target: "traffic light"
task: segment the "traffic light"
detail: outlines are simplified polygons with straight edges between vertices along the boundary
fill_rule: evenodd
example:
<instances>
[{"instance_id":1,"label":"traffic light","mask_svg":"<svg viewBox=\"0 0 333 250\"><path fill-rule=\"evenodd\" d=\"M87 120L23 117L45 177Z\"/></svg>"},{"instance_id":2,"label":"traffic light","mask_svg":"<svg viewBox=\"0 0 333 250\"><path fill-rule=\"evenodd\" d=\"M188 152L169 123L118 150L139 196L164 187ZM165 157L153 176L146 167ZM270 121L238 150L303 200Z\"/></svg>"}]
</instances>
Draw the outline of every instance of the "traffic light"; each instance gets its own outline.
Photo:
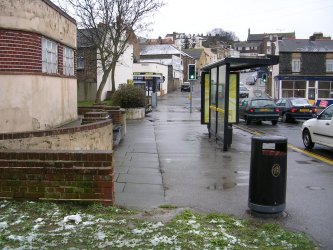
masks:
<instances>
[{"instance_id":1,"label":"traffic light","mask_svg":"<svg viewBox=\"0 0 333 250\"><path fill-rule=\"evenodd\" d=\"M262 79L266 84L267 80L267 74L265 73L263 74L262 75Z\"/></svg>"},{"instance_id":2,"label":"traffic light","mask_svg":"<svg viewBox=\"0 0 333 250\"><path fill-rule=\"evenodd\" d=\"M188 64L188 80L196 80L196 69L195 64Z\"/></svg>"}]
</instances>

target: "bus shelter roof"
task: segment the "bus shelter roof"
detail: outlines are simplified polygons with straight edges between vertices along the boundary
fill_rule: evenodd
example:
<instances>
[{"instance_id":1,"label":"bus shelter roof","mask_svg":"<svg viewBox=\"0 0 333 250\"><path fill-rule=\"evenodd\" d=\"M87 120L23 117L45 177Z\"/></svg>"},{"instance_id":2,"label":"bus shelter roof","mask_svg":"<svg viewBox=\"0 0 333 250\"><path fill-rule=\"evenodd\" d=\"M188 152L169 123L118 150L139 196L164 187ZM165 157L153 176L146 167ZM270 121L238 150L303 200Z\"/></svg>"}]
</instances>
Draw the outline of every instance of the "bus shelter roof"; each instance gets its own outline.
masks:
<instances>
[{"instance_id":1,"label":"bus shelter roof","mask_svg":"<svg viewBox=\"0 0 333 250\"><path fill-rule=\"evenodd\" d=\"M275 65L279 63L279 56L269 55L268 56L262 57L242 57L236 58L232 57L228 57L224 59L208 65L202 68L202 71L206 71L219 66L229 64L230 66L230 71L236 71L255 68L262 67L266 67L270 65Z\"/></svg>"}]
</instances>

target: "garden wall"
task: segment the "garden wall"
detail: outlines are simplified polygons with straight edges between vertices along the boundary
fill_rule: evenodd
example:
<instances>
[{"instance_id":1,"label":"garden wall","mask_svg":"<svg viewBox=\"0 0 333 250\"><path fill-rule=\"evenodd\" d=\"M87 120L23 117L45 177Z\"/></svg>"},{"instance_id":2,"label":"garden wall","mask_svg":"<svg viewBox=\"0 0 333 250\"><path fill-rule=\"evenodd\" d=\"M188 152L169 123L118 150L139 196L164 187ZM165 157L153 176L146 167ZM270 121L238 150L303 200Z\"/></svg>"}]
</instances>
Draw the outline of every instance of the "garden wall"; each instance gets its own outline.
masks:
<instances>
[{"instance_id":1,"label":"garden wall","mask_svg":"<svg viewBox=\"0 0 333 250\"><path fill-rule=\"evenodd\" d=\"M0 198L29 199L33 199L91 201L97 201L106 204L114 204L114 183L113 138L113 125L111 119L106 120L81 126L80 124L74 124L70 127L51 130L16 133L8 133L0 134Z\"/></svg>"},{"instance_id":2,"label":"garden wall","mask_svg":"<svg viewBox=\"0 0 333 250\"><path fill-rule=\"evenodd\" d=\"M51 151L23 151L4 151L0 152L0 198L58 200L73 200L98 201L107 204L114 204L114 178L113 155L111 151Z\"/></svg>"}]
</instances>

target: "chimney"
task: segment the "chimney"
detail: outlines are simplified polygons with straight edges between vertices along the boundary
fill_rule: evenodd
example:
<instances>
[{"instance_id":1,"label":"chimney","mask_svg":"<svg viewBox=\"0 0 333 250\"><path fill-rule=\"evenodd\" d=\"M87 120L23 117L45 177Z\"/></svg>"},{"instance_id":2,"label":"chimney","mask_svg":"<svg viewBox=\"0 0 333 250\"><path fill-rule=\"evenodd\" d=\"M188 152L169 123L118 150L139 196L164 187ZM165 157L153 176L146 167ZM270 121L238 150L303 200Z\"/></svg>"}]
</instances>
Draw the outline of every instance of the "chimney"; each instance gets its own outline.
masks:
<instances>
[{"instance_id":1,"label":"chimney","mask_svg":"<svg viewBox=\"0 0 333 250\"><path fill-rule=\"evenodd\" d=\"M314 41L318 39L323 39L324 37L323 38L323 33L321 32L314 32L312 36L311 36L308 38L312 41Z\"/></svg>"}]
</instances>

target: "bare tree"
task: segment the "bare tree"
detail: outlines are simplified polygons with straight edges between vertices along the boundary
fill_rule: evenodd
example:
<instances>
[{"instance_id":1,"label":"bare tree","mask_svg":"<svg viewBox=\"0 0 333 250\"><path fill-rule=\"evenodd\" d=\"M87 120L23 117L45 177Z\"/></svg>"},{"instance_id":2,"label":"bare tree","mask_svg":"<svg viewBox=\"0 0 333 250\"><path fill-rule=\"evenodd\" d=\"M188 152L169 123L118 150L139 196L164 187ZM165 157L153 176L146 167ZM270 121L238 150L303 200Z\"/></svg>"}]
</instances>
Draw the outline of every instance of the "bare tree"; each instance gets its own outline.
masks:
<instances>
[{"instance_id":1,"label":"bare tree","mask_svg":"<svg viewBox=\"0 0 333 250\"><path fill-rule=\"evenodd\" d=\"M115 92L115 73L117 62L121 56L129 46L129 42L136 32L144 31L148 29L149 25L151 24L149 16L161 8L165 4L159 0L62 0L62 6L77 19L79 36L84 39L85 43L96 48L98 64L102 72L102 78L97 91L95 100L96 104L101 102L101 95L108 78L111 72L112 92Z\"/></svg>"}]
</instances>

